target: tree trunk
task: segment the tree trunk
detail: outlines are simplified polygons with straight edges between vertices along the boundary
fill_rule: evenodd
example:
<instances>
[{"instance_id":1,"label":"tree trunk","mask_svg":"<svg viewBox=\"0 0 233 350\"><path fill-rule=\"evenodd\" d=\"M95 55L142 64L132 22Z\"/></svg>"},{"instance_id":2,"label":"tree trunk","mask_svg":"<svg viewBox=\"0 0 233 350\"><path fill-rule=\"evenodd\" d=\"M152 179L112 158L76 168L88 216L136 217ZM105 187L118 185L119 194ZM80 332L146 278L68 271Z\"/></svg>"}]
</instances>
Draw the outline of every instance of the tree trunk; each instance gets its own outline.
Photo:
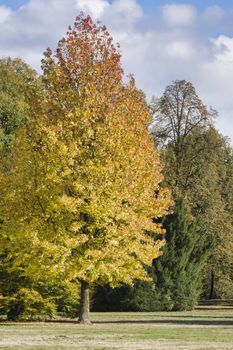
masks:
<instances>
[{"instance_id":1,"label":"tree trunk","mask_svg":"<svg viewBox=\"0 0 233 350\"><path fill-rule=\"evenodd\" d=\"M209 299L216 299L217 297L216 291L215 288L215 276L213 270L211 273L211 277L210 288Z\"/></svg>"},{"instance_id":2,"label":"tree trunk","mask_svg":"<svg viewBox=\"0 0 233 350\"><path fill-rule=\"evenodd\" d=\"M81 298L80 302L79 319L79 323L84 324L91 324L89 316L90 303L89 294L89 284L85 281L81 281Z\"/></svg>"}]
</instances>

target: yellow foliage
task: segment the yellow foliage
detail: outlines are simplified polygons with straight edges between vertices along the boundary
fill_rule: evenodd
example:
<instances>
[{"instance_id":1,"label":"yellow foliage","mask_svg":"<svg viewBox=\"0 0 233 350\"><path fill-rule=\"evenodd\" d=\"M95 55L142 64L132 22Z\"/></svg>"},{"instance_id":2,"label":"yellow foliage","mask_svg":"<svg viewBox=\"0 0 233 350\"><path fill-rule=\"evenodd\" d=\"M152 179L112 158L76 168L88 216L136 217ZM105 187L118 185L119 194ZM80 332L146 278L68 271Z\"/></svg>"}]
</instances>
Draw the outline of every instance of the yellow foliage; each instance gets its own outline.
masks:
<instances>
[{"instance_id":1,"label":"yellow foliage","mask_svg":"<svg viewBox=\"0 0 233 350\"><path fill-rule=\"evenodd\" d=\"M131 283L135 279L147 279L144 265L150 265L153 259L159 256L163 241L156 239L157 235L163 233L161 226L152 220L165 214L170 204L170 195L168 189L160 189L159 185L162 180L160 160L148 133L148 127L151 121L143 95L135 86L132 78L127 85L123 83L119 52L114 48L111 38L103 27L92 25L89 29L83 17L59 44L55 54L48 50L43 61L44 96L40 97L40 103L31 101L31 114L32 122L28 124L25 130L21 130L12 153L12 164L8 178L1 180L9 187L5 196L5 215L8 219L5 224L4 229L8 236L12 234L15 246L16 264L22 266L25 274L48 276L59 274L68 279L81 279L94 283L110 282L114 286L120 282ZM36 94L32 94L32 99L39 98Z\"/></svg>"}]
</instances>

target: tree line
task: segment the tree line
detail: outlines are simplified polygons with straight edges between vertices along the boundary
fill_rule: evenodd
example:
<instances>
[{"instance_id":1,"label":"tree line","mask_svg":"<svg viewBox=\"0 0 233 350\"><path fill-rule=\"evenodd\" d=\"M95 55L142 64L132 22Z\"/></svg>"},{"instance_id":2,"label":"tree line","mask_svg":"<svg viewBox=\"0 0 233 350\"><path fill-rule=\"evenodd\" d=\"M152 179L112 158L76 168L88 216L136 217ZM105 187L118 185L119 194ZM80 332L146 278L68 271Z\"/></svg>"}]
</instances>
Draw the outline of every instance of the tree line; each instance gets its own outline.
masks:
<instances>
[{"instance_id":1,"label":"tree line","mask_svg":"<svg viewBox=\"0 0 233 350\"><path fill-rule=\"evenodd\" d=\"M212 109L208 110L198 96L192 84L185 81L176 81L167 87L161 98L153 100L150 106L154 121L150 129L151 134L157 147L160 151L164 177L163 185L171 190L174 203L171 213L162 218L163 226L166 230L166 245L162 248L163 254L158 259L154 260L150 272L153 279L153 283L145 283L137 281L133 288L126 286L113 290L107 286L97 289L93 304L94 310L114 310L118 309L130 311L191 310L197 303L199 299L217 299L232 298L233 274L233 262L232 249L233 241L232 212L233 204L232 200L233 186L233 158L232 147L227 138L220 134L213 124L218 113Z\"/></svg>"},{"instance_id":2,"label":"tree line","mask_svg":"<svg viewBox=\"0 0 233 350\"><path fill-rule=\"evenodd\" d=\"M125 82L120 60L119 46L115 45L105 26L94 23L90 17L81 14L59 42L55 51L47 48L42 61L42 74L38 74L21 60L8 58L0 60L0 290L0 313L10 320L30 318L52 317L58 313L71 317L79 317L80 322L89 323L90 297L92 310L185 310L193 308L199 298L232 298L232 255L233 233L232 227L233 169L232 149L227 139L214 128L215 110L207 109L198 96L192 84L185 81L176 81L166 88L163 96L148 104L144 93L138 89L132 76Z\"/></svg>"}]
</instances>

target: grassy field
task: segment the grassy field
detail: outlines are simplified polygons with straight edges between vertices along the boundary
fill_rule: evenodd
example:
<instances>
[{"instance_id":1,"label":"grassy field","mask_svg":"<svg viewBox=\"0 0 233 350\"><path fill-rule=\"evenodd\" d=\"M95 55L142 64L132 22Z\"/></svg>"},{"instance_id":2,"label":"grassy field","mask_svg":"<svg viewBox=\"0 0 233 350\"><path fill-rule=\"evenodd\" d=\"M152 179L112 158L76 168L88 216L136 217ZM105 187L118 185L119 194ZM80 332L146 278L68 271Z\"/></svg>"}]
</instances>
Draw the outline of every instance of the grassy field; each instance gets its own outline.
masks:
<instances>
[{"instance_id":1,"label":"grassy field","mask_svg":"<svg viewBox=\"0 0 233 350\"><path fill-rule=\"evenodd\" d=\"M91 317L94 324L90 326L82 326L70 321L65 321L41 323L0 323L0 349L30 349L43 350L54 349L58 350L65 349L94 350L114 349L141 350L145 349L156 350L233 350L233 308L228 308L222 311L217 308L205 309L201 308L191 312L151 313L93 313Z\"/></svg>"}]
</instances>

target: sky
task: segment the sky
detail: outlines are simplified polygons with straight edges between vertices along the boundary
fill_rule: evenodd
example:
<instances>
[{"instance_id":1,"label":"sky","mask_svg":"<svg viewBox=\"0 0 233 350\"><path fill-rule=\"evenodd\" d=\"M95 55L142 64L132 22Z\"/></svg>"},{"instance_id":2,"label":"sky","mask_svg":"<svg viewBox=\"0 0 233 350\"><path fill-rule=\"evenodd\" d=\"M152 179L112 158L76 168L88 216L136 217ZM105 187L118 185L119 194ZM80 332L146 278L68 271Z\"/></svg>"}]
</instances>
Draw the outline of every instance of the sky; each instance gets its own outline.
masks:
<instances>
[{"instance_id":1,"label":"sky","mask_svg":"<svg viewBox=\"0 0 233 350\"><path fill-rule=\"evenodd\" d=\"M6 0L0 0L0 57L20 57L33 67L39 71L43 51L48 47L55 48L58 40L65 35L68 25L72 24L77 14L81 11L91 15L94 20L100 20L107 26L115 41L120 43L123 67L126 74L134 74L137 86L145 92L149 101L152 96L160 97L166 86L176 79L184 79L193 83L199 96L207 107L211 107L217 110L219 115L216 121L217 128L233 142L233 0L196 0L191 1L145 0Z\"/></svg>"}]
</instances>

